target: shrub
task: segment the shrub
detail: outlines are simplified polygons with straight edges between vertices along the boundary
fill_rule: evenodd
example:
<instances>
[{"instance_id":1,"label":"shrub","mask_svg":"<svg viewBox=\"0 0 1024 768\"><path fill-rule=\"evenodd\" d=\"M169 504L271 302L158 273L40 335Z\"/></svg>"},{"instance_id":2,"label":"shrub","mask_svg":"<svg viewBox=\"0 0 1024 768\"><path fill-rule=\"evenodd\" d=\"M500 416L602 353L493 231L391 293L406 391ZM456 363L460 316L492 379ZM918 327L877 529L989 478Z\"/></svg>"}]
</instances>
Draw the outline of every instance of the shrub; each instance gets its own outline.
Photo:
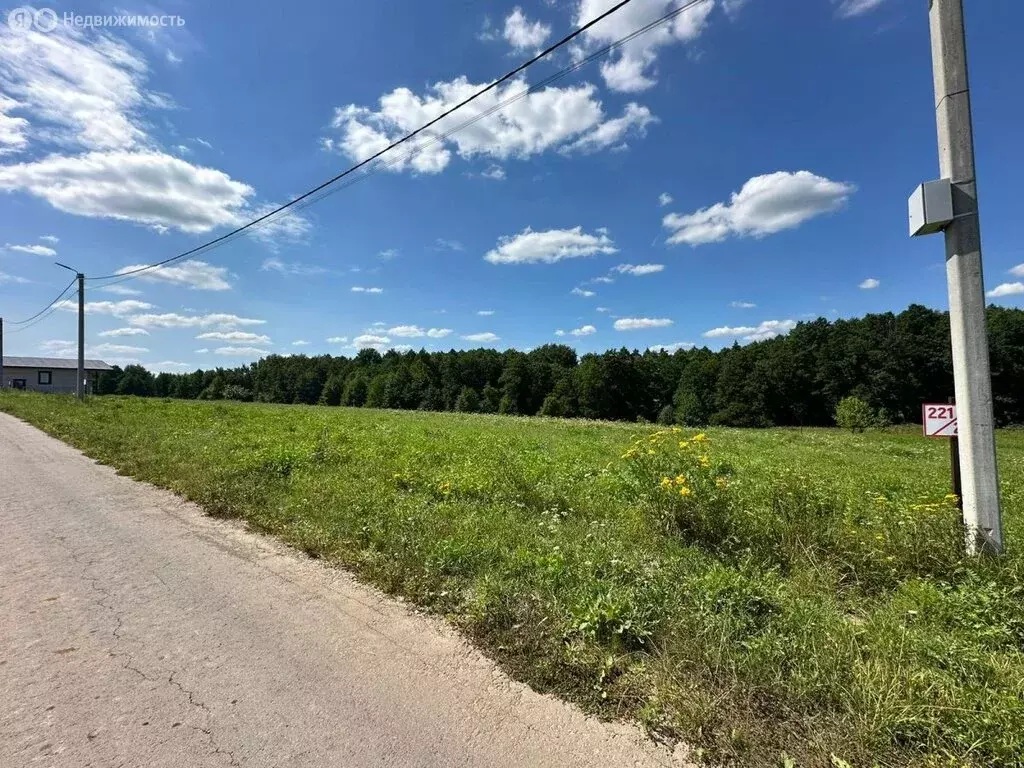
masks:
<instances>
[{"instance_id":1,"label":"shrub","mask_svg":"<svg viewBox=\"0 0 1024 768\"><path fill-rule=\"evenodd\" d=\"M675 412L672 405L665 405L659 412L657 418L657 423L661 425L672 425L675 421Z\"/></svg>"},{"instance_id":2,"label":"shrub","mask_svg":"<svg viewBox=\"0 0 1024 768\"><path fill-rule=\"evenodd\" d=\"M854 432L861 432L877 423L876 415L870 406L861 398L854 396L848 396L839 401L836 407L834 416L837 426L844 429L849 429Z\"/></svg>"},{"instance_id":3,"label":"shrub","mask_svg":"<svg viewBox=\"0 0 1024 768\"><path fill-rule=\"evenodd\" d=\"M222 398L228 400L232 400L244 402L251 402L253 398L252 392L248 389L240 385L231 384L224 387L222 393Z\"/></svg>"},{"instance_id":4,"label":"shrub","mask_svg":"<svg viewBox=\"0 0 1024 768\"><path fill-rule=\"evenodd\" d=\"M455 410L461 412L479 412L479 396L475 390L469 387L464 387L460 393L455 405Z\"/></svg>"}]
</instances>

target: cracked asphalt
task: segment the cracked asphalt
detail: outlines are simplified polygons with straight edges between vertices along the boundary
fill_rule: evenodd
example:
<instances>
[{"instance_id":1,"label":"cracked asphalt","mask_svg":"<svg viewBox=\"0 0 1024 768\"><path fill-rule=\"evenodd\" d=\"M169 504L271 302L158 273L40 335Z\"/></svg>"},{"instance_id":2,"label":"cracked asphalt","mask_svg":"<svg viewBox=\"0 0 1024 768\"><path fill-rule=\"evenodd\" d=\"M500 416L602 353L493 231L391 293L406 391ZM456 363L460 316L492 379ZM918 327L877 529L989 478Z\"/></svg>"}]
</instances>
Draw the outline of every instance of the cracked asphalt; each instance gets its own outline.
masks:
<instances>
[{"instance_id":1,"label":"cracked asphalt","mask_svg":"<svg viewBox=\"0 0 1024 768\"><path fill-rule=\"evenodd\" d=\"M196 767L223 766L688 766L681 746L672 755L631 725L600 723L571 706L512 681L450 629L273 540L210 517L174 495L124 477L8 415L0 414L0 766Z\"/></svg>"}]
</instances>

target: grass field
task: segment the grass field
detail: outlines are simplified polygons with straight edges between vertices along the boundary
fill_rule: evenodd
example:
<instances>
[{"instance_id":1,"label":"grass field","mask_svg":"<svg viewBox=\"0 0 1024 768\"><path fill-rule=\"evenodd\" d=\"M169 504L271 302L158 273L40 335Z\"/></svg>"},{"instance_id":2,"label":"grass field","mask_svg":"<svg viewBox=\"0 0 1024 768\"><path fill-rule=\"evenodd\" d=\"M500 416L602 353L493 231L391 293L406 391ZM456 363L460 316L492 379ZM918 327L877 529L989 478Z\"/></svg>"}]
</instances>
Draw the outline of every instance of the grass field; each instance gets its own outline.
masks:
<instances>
[{"instance_id":1,"label":"grass field","mask_svg":"<svg viewBox=\"0 0 1024 768\"><path fill-rule=\"evenodd\" d=\"M830 430L667 430L648 426L468 415L94 397L83 406L66 397L3 393L0 406L129 475L172 489L218 515L237 517L450 620L515 676L605 715L637 718L659 738L681 738L702 748L709 760L740 765L1024 766L1024 521L1024 432L1003 432L998 438L1009 555L994 562L962 557L957 509L948 494L948 445L911 429L853 434Z\"/></svg>"}]
</instances>

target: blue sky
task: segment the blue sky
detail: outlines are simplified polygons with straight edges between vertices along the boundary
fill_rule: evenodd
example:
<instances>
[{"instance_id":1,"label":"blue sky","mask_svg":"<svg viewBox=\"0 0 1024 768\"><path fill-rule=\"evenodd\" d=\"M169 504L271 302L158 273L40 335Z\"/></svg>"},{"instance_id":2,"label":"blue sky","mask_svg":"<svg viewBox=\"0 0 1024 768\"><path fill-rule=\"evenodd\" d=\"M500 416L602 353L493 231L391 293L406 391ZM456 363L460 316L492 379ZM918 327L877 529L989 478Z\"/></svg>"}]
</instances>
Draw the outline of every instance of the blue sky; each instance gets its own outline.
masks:
<instances>
[{"instance_id":1,"label":"blue sky","mask_svg":"<svg viewBox=\"0 0 1024 768\"><path fill-rule=\"evenodd\" d=\"M269 352L351 354L359 347L530 347L561 340L583 351L685 344L721 346L787 332L798 320L902 309L912 302L947 307L941 237L907 238L906 199L916 183L938 177L926 5L920 0L709 0L601 62L595 62L447 138L441 138L291 217L155 275L116 284L89 283L88 345L92 356L171 371L244 363ZM467 2L268 3L52 4L61 23L53 31L0 29L0 313L11 323L41 309L70 278L55 260L97 276L156 261L200 244L330 177L613 4L610 0ZM1024 305L1024 250L1017 243L1023 109L1019 82L1024 56L1014 31L1024 27L1024 7L1007 0L994 0L967 7L987 287L998 304ZM675 7L679 0L635 0L574 47L534 66L487 107ZM62 309L20 333L8 324L6 353L73 355L75 315ZM164 14L182 18L181 26L84 28L62 23L65 15Z\"/></svg>"}]
</instances>

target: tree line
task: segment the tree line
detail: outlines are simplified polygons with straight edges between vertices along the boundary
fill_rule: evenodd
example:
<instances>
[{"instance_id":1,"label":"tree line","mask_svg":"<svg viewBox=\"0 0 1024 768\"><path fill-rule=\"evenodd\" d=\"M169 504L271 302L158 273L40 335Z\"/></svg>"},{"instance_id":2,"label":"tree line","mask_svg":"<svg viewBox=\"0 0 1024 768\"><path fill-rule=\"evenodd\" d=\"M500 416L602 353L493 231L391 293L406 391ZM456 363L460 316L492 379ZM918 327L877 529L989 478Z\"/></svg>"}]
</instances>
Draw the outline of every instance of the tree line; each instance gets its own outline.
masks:
<instances>
[{"instance_id":1,"label":"tree line","mask_svg":"<svg viewBox=\"0 0 1024 768\"><path fill-rule=\"evenodd\" d=\"M360 350L355 356L270 355L251 365L155 375L138 365L116 368L99 378L96 393L196 399L226 399L277 403L495 413L705 425L710 424L751 427L832 425L837 402L850 395L862 399L883 422L899 423L920 421L922 401L944 402L954 393L948 314L914 304L901 313L870 314L858 319L828 321L823 318L798 324L788 335L715 351L699 348L671 353L620 349L579 357L571 347L551 343L528 351L479 349L445 352ZM1024 424L1024 310L989 307L988 322L996 418L999 425Z\"/></svg>"}]
</instances>

